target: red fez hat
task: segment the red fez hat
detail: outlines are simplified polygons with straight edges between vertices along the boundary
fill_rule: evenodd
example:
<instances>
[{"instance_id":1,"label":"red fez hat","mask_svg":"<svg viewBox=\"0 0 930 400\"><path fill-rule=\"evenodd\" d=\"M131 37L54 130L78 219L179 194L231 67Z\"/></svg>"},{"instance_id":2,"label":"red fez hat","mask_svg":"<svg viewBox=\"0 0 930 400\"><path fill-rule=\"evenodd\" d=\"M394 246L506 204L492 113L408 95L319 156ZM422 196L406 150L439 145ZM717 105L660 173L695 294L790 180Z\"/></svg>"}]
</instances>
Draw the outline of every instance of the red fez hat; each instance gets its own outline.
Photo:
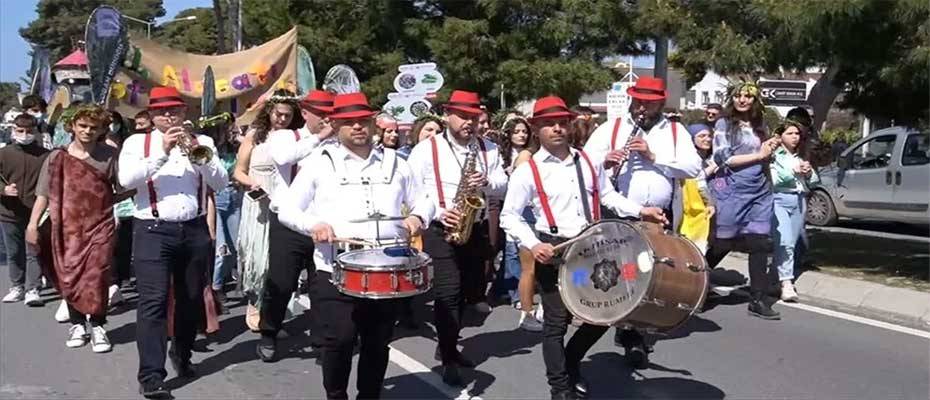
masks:
<instances>
[{"instance_id":1,"label":"red fez hat","mask_svg":"<svg viewBox=\"0 0 930 400\"><path fill-rule=\"evenodd\" d=\"M335 95L329 92L320 90L311 90L300 102L300 107L307 108L329 114L332 111Z\"/></svg>"},{"instance_id":2,"label":"red fez hat","mask_svg":"<svg viewBox=\"0 0 930 400\"><path fill-rule=\"evenodd\" d=\"M574 117L575 113L570 110L566 105L562 98L555 96L549 96L538 99L535 103L532 116L529 121L533 121L541 119Z\"/></svg>"},{"instance_id":3,"label":"red fez hat","mask_svg":"<svg viewBox=\"0 0 930 400\"><path fill-rule=\"evenodd\" d=\"M481 108L481 105L479 97L477 93L459 90L452 91L452 93L448 101L443 105L445 109L450 109L474 115L480 114L484 112Z\"/></svg>"},{"instance_id":4,"label":"red fez hat","mask_svg":"<svg viewBox=\"0 0 930 400\"><path fill-rule=\"evenodd\" d=\"M637 99L649 101L664 100L667 96L666 88L664 80L658 78L648 77L639 77L636 82L635 85L627 89L627 93L632 97Z\"/></svg>"},{"instance_id":5,"label":"red fez hat","mask_svg":"<svg viewBox=\"0 0 930 400\"><path fill-rule=\"evenodd\" d=\"M148 109L154 109L181 106L186 106L186 105L177 89L173 87L158 86L151 89L149 96L149 102Z\"/></svg>"},{"instance_id":6,"label":"red fez hat","mask_svg":"<svg viewBox=\"0 0 930 400\"><path fill-rule=\"evenodd\" d=\"M369 106L367 98L364 93L356 92L357 93L342 94L336 95L333 101L332 113L328 116L331 119L349 119L371 117L377 113Z\"/></svg>"}]
</instances>

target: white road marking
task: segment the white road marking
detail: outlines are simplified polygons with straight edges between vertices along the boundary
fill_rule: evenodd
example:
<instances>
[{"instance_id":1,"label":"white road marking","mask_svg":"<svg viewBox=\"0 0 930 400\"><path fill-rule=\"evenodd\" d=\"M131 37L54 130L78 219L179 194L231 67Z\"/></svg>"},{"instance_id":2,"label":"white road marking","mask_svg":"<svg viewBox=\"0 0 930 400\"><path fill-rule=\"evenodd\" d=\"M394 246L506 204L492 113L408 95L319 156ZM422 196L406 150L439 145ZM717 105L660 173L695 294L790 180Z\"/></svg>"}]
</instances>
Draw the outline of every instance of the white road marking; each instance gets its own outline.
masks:
<instances>
[{"instance_id":1,"label":"white road marking","mask_svg":"<svg viewBox=\"0 0 930 400\"><path fill-rule=\"evenodd\" d=\"M809 305L797 303L787 303L779 300L780 305L824 315L868 325L915 336L930 339L930 332L906 327L871 319Z\"/></svg>"},{"instance_id":2,"label":"white road marking","mask_svg":"<svg viewBox=\"0 0 930 400\"><path fill-rule=\"evenodd\" d=\"M391 345L389 355L390 361L407 371L411 373L417 374L416 376L430 385L437 389L450 399L463 400L482 400L480 397L471 395L468 388L461 389L455 388L445 384L442 380L440 376L434 373L427 367L413 358L401 352Z\"/></svg>"}]
</instances>

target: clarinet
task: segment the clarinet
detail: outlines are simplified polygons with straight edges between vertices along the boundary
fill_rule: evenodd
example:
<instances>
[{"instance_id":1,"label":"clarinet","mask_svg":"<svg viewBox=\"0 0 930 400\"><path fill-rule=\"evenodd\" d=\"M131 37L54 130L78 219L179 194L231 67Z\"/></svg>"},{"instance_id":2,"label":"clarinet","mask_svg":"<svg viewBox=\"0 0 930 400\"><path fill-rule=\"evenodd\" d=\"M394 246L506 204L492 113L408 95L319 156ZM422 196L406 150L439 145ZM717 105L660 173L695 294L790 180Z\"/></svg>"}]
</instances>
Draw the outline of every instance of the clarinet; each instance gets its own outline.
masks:
<instances>
[{"instance_id":1,"label":"clarinet","mask_svg":"<svg viewBox=\"0 0 930 400\"><path fill-rule=\"evenodd\" d=\"M640 115L636 120L634 124L634 129L631 133L624 145L623 149L627 151L626 157L619 162L617 166L615 166L613 172L612 181L616 181L616 179L620 173L621 169L625 166L625 163L629 160L630 156L628 149L634 139L641 136L643 132L641 125L644 120L645 115Z\"/></svg>"}]
</instances>

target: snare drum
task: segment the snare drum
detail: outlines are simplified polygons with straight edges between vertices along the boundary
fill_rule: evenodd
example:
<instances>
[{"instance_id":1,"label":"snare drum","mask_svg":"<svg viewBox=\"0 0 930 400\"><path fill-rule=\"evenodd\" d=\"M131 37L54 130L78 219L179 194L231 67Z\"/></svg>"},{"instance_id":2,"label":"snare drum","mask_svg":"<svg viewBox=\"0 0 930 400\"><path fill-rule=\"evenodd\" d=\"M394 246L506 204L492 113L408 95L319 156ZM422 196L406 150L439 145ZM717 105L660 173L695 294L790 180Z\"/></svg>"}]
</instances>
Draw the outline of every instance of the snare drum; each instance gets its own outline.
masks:
<instances>
[{"instance_id":1,"label":"snare drum","mask_svg":"<svg viewBox=\"0 0 930 400\"><path fill-rule=\"evenodd\" d=\"M399 246L393 247L353 250L338 255L333 265L332 282L341 293L355 297L373 299L385 299L409 297L424 293L431 289L433 273L431 259L427 254L412 248Z\"/></svg>"},{"instance_id":2,"label":"snare drum","mask_svg":"<svg viewBox=\"0 0 930 400\"><path fill-rule=\"evenodd\" d=\"M663 332L671 330L687 321L703 305L708 287L708 274L704 257L692 242L681 236L664 232L658 225L614 220L605 220L586 228L561 256L564 262L559 272L559 286L560 294L567 309L582 320L595 325L625 325Z\"/></svg>"}]
</instances>

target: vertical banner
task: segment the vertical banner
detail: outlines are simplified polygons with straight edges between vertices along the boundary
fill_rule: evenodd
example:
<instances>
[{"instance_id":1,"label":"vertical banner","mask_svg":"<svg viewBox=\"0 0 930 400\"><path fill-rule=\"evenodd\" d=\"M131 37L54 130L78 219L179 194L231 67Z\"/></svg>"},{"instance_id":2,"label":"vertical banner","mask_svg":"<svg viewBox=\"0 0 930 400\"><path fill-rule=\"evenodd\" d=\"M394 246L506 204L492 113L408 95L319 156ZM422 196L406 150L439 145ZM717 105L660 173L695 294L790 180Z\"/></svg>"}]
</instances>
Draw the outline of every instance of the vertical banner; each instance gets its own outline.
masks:
<instances>
[{"instance_id":1,"label":"vertical banner","mask_svg":"<svg viewBox=\"0 0 930 400\"><path fill-rule=\"evenodd\" d=\"M105 104L108 98L111 84L122 63L122 59L126 52L128 45L128 39L125 24L124 26L122 16L115 8L108 6L102 6L95 9L88 20L85 31L85 50L88 60L88 68L90 75L92 101L98 104Z\"/></svg>"},{"instance_id":2,"label":"vertical banner","mask_svg":"<svg viewBox=\"0 0 930 400\"><path fill-rule=\"evenodd\" d=\"M33 48L32 64L30 69L32 81L29 92L40 96L48 103L54 94L51 77L50 53L46 48L37 46Z\"/></svg>"},{"instance_id":3,"label":"vertical banner","mask_svg":"<svg viewBox=\"0 0 930 400\"><path fill-rule=\"evenodd\" d=\"M305 95L316 88L315 69L311 58L307 50L302 46L298 46L297 55L297 79L298 93L301 97Z\"/></svg>"},{"instance_id":4,"label":"vertical banner","mask_svg":"<svg viewBox=\"0 0 930 400\"><path fill-rule=\"evenodd\" d=\"M215 81L212 66L207 66L203 78L203 94L201 98L201 118L212 116L215 110L216 102Z\"/></svg>"}]
</instances>

